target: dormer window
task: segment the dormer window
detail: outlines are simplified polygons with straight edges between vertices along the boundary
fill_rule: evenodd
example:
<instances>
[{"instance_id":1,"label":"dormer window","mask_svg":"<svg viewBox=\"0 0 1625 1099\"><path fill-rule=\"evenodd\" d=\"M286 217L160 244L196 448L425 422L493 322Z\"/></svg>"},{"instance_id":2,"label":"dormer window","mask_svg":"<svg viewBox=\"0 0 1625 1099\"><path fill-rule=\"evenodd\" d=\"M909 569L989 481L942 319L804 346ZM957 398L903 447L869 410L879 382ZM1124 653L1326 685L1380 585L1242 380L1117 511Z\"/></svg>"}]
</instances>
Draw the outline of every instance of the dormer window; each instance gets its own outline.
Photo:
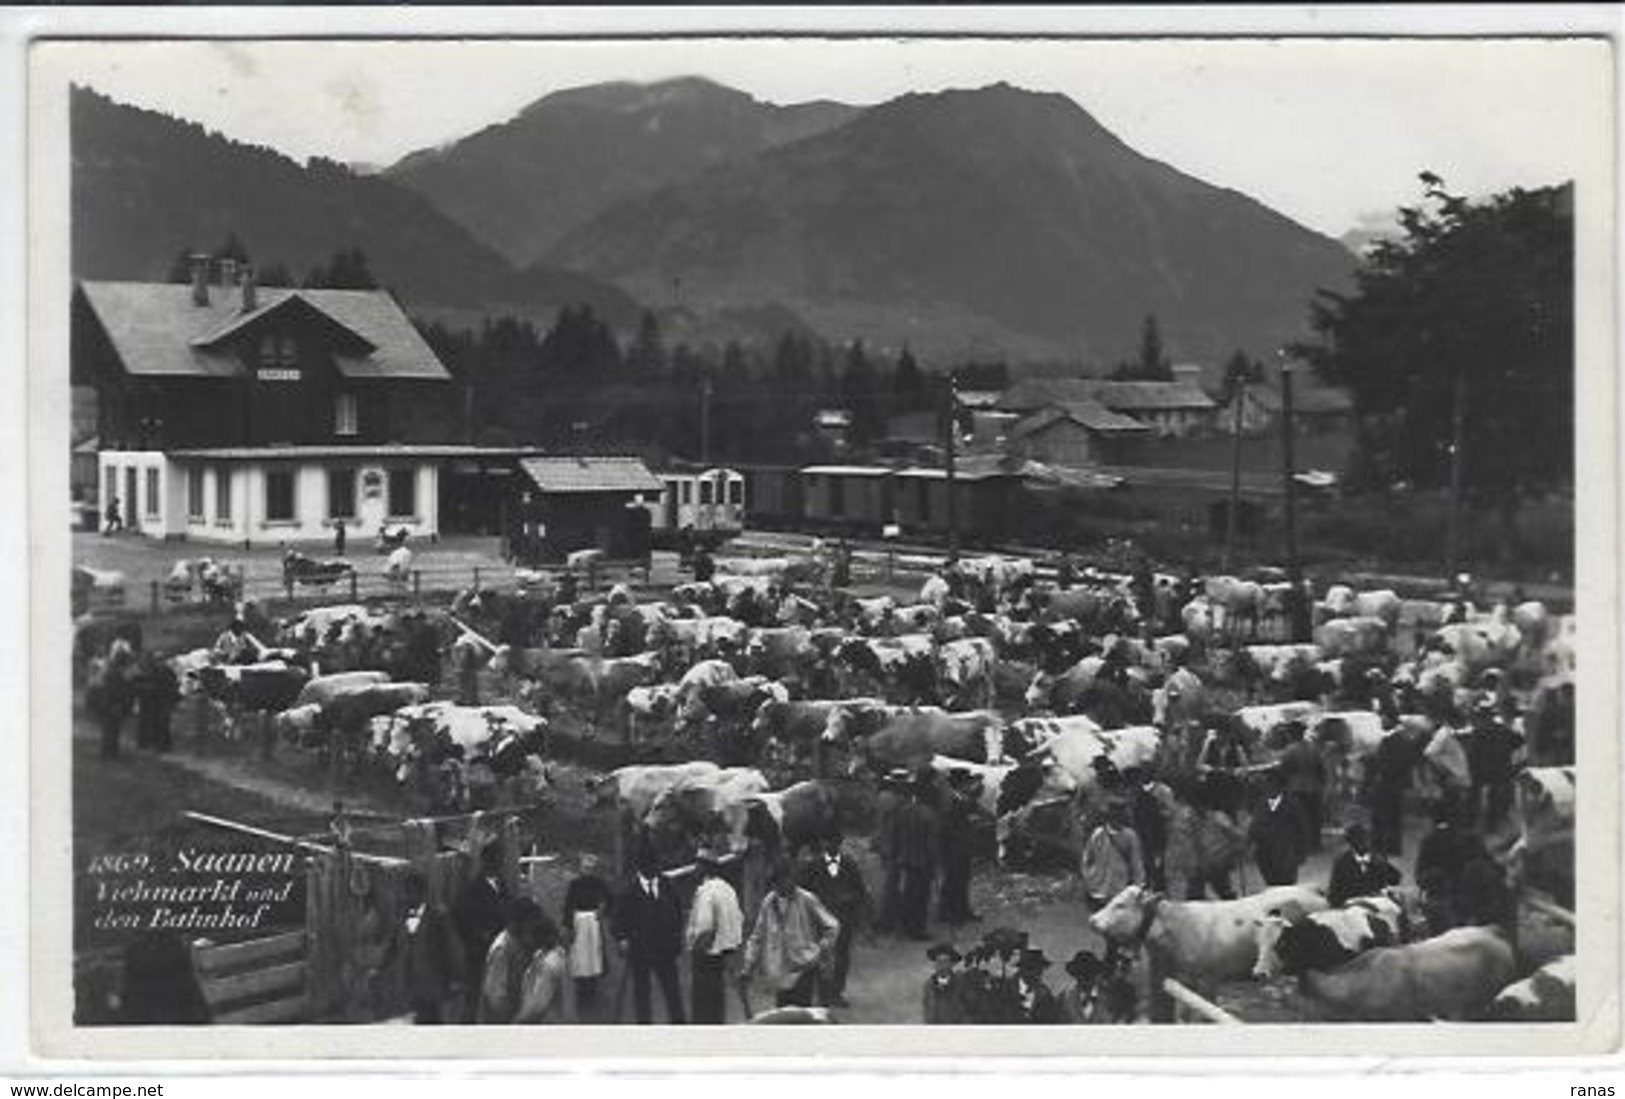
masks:
<instances>
[{"instance_id":1,"label":"dormer window","mask_svg":"<svg viewBox=\"0 0 1625 1099\"><path fill-rule=\"evenodd\" d=\"M298 366L298 348L296 338L290 333L267 333L261 337L259 345L259 366L264 367L275 367L292 368Z\"/></svg>"}]
</instances>

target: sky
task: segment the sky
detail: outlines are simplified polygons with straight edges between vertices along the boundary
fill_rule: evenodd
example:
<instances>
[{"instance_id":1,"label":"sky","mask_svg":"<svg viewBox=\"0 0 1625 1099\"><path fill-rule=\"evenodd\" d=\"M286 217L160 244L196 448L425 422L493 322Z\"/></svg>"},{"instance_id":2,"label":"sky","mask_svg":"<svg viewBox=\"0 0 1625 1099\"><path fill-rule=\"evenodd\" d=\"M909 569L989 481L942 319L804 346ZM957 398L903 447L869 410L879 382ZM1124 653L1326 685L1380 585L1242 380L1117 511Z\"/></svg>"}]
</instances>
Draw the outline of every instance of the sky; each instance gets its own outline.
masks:
<instances>
[{"instance_id":1,"label":"sky","mask_svg":"<svg viewBox=\"0 0 1625 1099\"><path fill-rule=\"evenodd\" d=\"M1333 236L1373 223L1420 197L1419 171L1432 170L1459 194L1482 195L1514 186L1596 178L1611 153L1598 134L1612 135L1613 92L1606 47L1593 41L1536 40L914 39L756 39L512 41L122 42L49 44L34 51L41 69L125 101L190 119L238 140L270 146L299 160L318 155L349 163L386 165L417 149L442 144L503 120L550 91L611 80L651 81L698 74L779 105L823 98L867 106L904 94L997 83L1068 95L1134 148L1209 182L1241 191L1312 228Z\"/></svg>"}]
</instances>

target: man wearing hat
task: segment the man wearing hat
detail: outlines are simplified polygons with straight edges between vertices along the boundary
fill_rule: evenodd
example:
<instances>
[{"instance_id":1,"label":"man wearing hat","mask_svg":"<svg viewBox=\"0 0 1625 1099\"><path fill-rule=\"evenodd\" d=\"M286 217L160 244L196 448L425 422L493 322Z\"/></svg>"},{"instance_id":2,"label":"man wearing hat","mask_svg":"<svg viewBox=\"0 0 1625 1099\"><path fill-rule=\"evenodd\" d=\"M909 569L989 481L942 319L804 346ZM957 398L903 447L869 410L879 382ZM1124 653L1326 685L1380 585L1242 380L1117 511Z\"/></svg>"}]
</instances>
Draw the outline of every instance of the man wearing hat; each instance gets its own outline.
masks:
<instances>
[{"instance_id":1,"label":"man wearing hat","mask_svg":"<svg viewBox=\"0 0 1625 1099\"><path fill-rule=\"evenodd\" d=\"M963 957L951 944L944 942L933 945L925 954L933 964L933 971L926 980L922 996L922 1022L926 1024L962 1024L969 1021L965 1009L963 984L954 967Z\"/></svg>"},{"instance_id":2,"label":"man wearing hat","mask_svg":"<svg viewBox=\"0 0 1625 1099\"><path fill-rule=\"evenodd\" d=\"M715 845L706 845L697 852L696 861L702 879L694 895L685 938L691 954L692 970L691 994L693 1022L700 1024L720 1024L725 1022L726 969L743 941L743 916L736 892L720 871L725 854Z\"/></svg>"},{"instance_id":3,"label":"man wearing hat","mask_svg":"<svg viewBox=\"0 0 1625 1099\"><path fill-rule=\"evenodd\" d=\"M1097 1021L1098 983L1103 971L1100 960L1090 951L1080 949L1064 967L1065 972L1073 978L1073 983L1058 996L1058 1011L1063 1021L1072 1024L1087 1024Z\"/></svg>"},{"instance_id":4,"label":"man wearing hat","mask_svg":"<svg viewBox=\"0 0 1625 1099\"><path fill-rule=\"evenodd\" d=\"M810 1007L816 992L819 969L830 959L841 924L812 893L796 885L794 867L788 856L780 856L773 866L770 892L764 897L744 949L743 963L738 979L741 998L748 1005L748 990L751 979L759 976L774 988L776 1006Z\"/></svg>"},{"instance_id":5,"label":"man wearing hat","mask_svg":"<svg viewBox=\"0 0 1625 1099\"><path fill-rule=\"evenodd\" d=\"M1061 1021L1058 1000L1043 980L1043 973L1052 965L1041 949L1028 947L1022 950L1016 963L1015 998L1021 1021L1031 1024L1054 1024Z\"/></svg>"},{"instance_id":6,"label":"man wearing hat","mask_svg":"<svg viewBox=\"0 0 1625 1099\"><path fill-rule=\"evenodd\" d=\"M1248 829L1248 843L1264 883L1270 886L1296 884L1299 869L1306 855L1304 838L1307 830L1299 805L1286 796L1284 781L1278 770L1264 772L1265 795L1255 808Z\"/></svg>"},{"instance_id":7,"label":"man wearing hat","mask_svg":"<svg viewBox=\"0 0 1625 1099\"><path fill-rule=\"evenodd\" d=\"M907 799L906 788L910 779L910 773L904 768L894 768L880 779L875 812L876 828L872 845L882 867L882 886L880 902L875 924L876 930L889 931L897 925L900 911L900 887L901 875L895 852L893 828L897 811Z\"/></svg>"},{"instance_id":8,"label":"man wearing hat","mask_svg":"<svg viewBox=\"0 0 1625 1099\"><path fill-rule=\"evenodd\" d=\"M983 813L975 795L980 779L966 768L956 768L949 773L949 799L942 817L942 851L943 877L939 893L939 919L955 927L978 919L970 904L969 889L979 823Z\"/></svg>"},{"instance_id":9,"label":"man wearing hat","mask_svg":"<svg viewBox=\"0 0 1625 1099\"><path fill-rule=\"evenodd\" d=\"M922 941L928 938L928 908L940 845L940 822L937 812L928 802L932 780L929 770L909 782L906 800L896 811L892 821L892 853L898 864L901 882L900 917L903 932L911 938Z\"/></svg>"},{"instance_id":10,"label":"man wearing hat","mask_svg":"<svg viewBox=\"0 0 1625 1099\"><path fill-rule=\"evenodd\" d=\"M838 833L828 837L801 869L798 884L818 898L840 923L829 968L820 978L819 999L825 1005L846 1006L845 989L855 931L870 906L869 896L860 869L852 855L844 850L843 837Z\"/></svg>"},{"instance_id":11,"label":"man wearing hat","mask_svg":"<svg viewBox=\"0 0 1625 1099\"><path fill-rule=\"evenodd\" d=\"M1384 858L1371 850L1369 833L1363 823L1356 822L1348 824L1343 833L1348 848L1333 861L1328 891L1328 902L1335 909L1356 898L1374 896L1386 888L1399 884L1401 873Z\"/></svg>"},{"instance_id":12,"label":"man wearing hat","mask_svg":"<svg viewBox=\"0 0 1625 1099\"><path fill-rule=\"evenodd\" d=\"M1500 827L1512 805L1514 780L1517 769L1517 755L1523 744L1523 739L1501 720L1494 698L1486 695L1475 706L1472 718L1472 731L1467 747L1472 793L1472 808L1475 819L1482 812L1482 827L1487 834Z\"/></svg>"}]
</instances>

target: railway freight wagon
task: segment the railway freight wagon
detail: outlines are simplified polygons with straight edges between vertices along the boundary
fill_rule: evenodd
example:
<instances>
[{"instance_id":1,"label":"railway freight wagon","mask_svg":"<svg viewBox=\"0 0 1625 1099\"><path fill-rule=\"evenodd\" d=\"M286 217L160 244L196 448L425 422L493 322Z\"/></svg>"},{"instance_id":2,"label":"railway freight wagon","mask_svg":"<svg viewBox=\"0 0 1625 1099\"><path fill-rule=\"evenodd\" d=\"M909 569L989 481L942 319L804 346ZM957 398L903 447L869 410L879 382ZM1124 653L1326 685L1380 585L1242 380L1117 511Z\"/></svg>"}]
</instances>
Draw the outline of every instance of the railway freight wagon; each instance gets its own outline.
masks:
<instances>
[{"instance_id":1,"label":"railway freight wagon","mask_svg":"<svg viewBox=\"0 0 1625 1099\"><path fill-rule=\"evenodd\" d=\"M739 466L744 482L744 497L748 504L750 525L755 529L795 529L803 522L803 510L800 473L796 467L772 465Z\"/></svg>"},{"instance_id":2,"label":"railway freight wagon","mask_svg":"<svg viewBox=\"0 0 1625 1099\"><path fill-rule=\"evenodd\" d=\"M955 521L962 533L998 537L1025 495L1021 476L995 471L957 471L954 480ZM893 497L896 519L905 532L947 533L949 524L947 473L938 467L898 470L894 475Z\"/></svg>"},{"instance_id":3,"label":"railway freight wagon","mask_svg":"<svg viewBox=\"0 0 1625 1099\"><path fill-rule=\"evenodd\" d=\"M804 523L811 529L837 530L869 535L879 535L887 525L895 521L893 509L893 470L884 467L864 466L809 466L800 471Z\"/></svg>"}]
</instances>

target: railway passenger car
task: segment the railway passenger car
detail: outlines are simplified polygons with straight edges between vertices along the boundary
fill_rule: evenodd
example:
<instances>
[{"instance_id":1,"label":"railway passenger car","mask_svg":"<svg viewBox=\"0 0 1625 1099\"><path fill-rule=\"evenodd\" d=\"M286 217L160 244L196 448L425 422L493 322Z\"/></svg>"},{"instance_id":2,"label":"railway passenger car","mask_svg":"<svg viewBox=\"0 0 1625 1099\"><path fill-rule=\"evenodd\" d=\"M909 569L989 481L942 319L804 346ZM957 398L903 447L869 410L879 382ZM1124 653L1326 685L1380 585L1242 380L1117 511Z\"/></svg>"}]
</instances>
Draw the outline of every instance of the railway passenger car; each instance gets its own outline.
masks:
<instances>
[{"instance_id":1,"label":"railway passenger car","mask_svg":"<svg viewBox=\"0 0 1625 1099\"><path fill-rule=\"evenodd\" d=\"M705 537L707 541L723 541L740 533L744 527L747 493L745 477L737 470L719 467L699 469L667 469L656 474L662 486L659 498L645 503L651 515L651 527L657 541L663 544L674 541L681 532L686 530Z\"/></svg>"}]
</instances>

